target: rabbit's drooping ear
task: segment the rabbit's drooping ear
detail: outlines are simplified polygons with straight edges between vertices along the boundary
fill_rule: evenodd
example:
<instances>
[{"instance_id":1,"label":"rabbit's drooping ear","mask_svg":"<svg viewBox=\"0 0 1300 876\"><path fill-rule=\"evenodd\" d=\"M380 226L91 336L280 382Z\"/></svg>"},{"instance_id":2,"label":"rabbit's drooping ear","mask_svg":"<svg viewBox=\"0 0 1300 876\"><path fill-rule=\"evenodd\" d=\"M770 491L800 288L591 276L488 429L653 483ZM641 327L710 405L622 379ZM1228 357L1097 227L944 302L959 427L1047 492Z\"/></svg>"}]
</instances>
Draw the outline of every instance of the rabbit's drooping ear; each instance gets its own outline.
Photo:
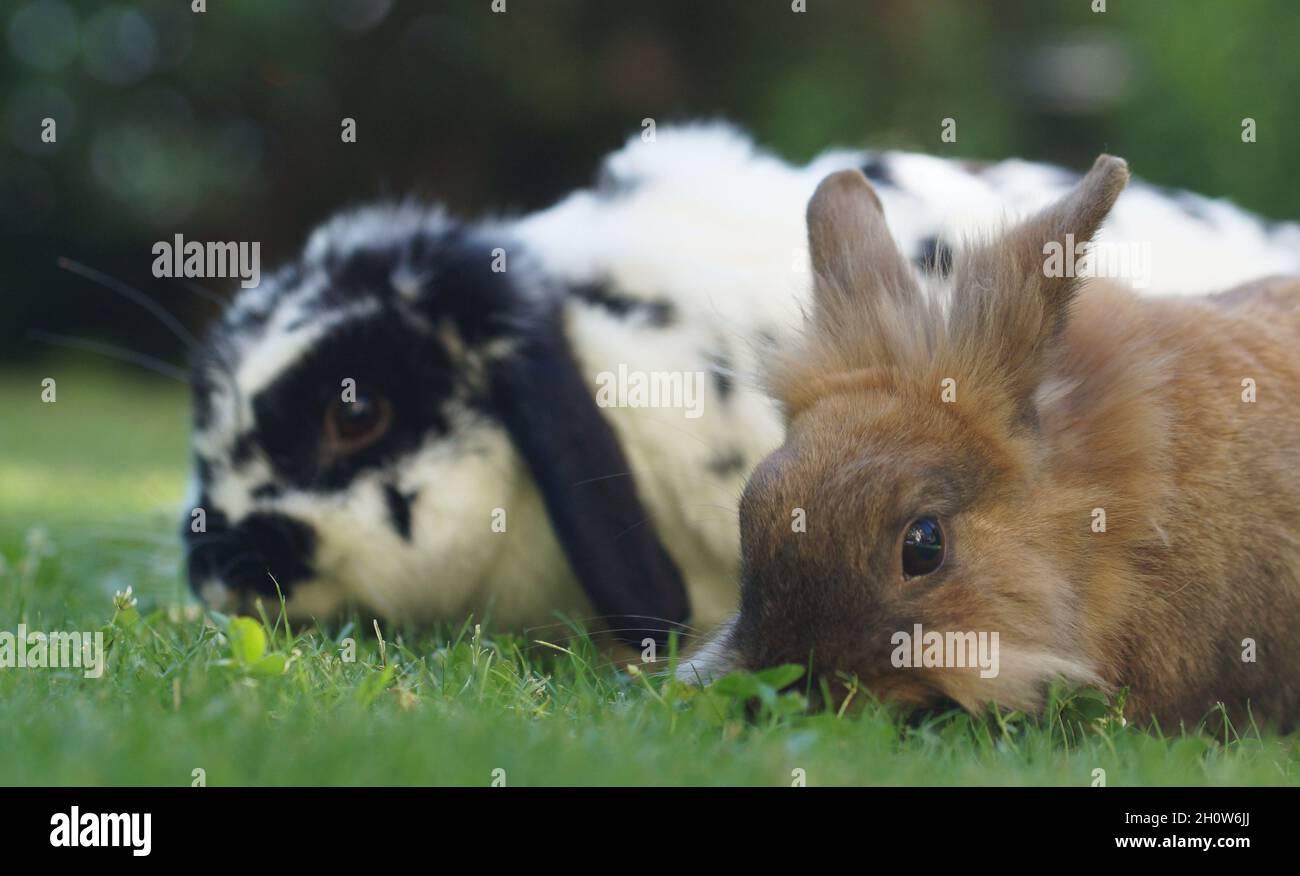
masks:
<instances>
[{"instance_id":1,"label":"rabbit's drooping ear","mask_svg":"<svg viewBox=\"0 0 1300 876\"><path fill-rule=\"evenodd\" d=\"M914 300L920 294L911 268L899 252L886 224L880 199L861 171L850 169L831 174L820 183L808 205L806 214L811 262L815 279L814 316L820 328L832 330L850 316L858 323L889 303L900 304Z\"/></svg>"},{"instance_id":2,"label":"rabbit's drooping ear","mask_svg":"<svg viewBox=\"0 0 1300 876\"><path fill-rule=\"evenodd\" d=\"M598 613L619 638L636 648L647 635L664 645L669 632L685 622L690 612L686 588L676 564L659 539L649 513L639 499L630 466L614 432L597 408L592 390L583 379L560 326L559 313L550 312L528 327L518 348L495 368L492 398L514 444L524 458L543 497L553 529L573 571Z\"/></svg>"},{"instance_id":3,"label":"rabbit's drooping ear","mask_svg":"<svg viewBox=\"0 0 1300 876\"><path fill-rule=\"evenodd\" d=\"M952 337L972 350L993 351L996 361L988 363L997 369L1015 395L1024 400L1036 389L1046 366L1046 351L1065 324L1071 302L1081 280L1073 271L1057 270L1063 261L1059 255L1091 241L1129 179L1128 165L1121 159L1105 154L1099 156L1091 170L1060 200L1017 225L1000 239L964 252L954 272L956 288L951 315Z\"/></svg>"}]
</instances>

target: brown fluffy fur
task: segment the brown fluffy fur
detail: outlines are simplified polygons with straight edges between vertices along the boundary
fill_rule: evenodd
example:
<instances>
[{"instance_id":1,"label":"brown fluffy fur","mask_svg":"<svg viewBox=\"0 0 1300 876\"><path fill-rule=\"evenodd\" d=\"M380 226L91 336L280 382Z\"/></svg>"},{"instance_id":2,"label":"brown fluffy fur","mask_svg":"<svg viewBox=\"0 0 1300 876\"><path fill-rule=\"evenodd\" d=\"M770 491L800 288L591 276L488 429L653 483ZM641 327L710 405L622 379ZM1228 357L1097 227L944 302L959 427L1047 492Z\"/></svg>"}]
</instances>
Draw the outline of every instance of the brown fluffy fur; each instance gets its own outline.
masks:
<instances>
[{"instance_id":1,"label":"brown fluffy fur","mask_svg":"<svg viewBox=\"0 0 1300 876\"><path fill-rule=\"evenodd\" d=\"M804 347L776 364L769 383L790 418L786 443L757 468L741 501L743 570L741 610L694 668L809 663L833 684L847 672L881 696L919 705L950 698L973 710L989 703L1033 710L1053 676L1129 690L1129 719L1195 723L1222 702L1231 716L1294 726L1300 704L1300 363L1300 280L1275 279L1204 299L1142 300L1112 283L1043 276L1045 242L1091 239L1128 178L1124 162L1104 155L1070 195L993 242L972 246L957 257L951 289L922 290L896 249L869 183L854 171L826 179L808 207L810 244L818 282ZM963 668L897 669L890 664L890 635L918 623L928 630L999 632L1001 672L993 679ZM939 517L948 553L939 571L907 580L900 569L903 528L922 514ZM944 378L956 380L956 402L939 399ZM807 532L791 531L795 508L806 510ZM1258 385L1255 403L1242 401L1244 377ZM1246 638L1257 642L1257 662L1241 660ZM1105 511L1105 532L1091 529L1096 507Z\"/></svg>"}]
</instances>

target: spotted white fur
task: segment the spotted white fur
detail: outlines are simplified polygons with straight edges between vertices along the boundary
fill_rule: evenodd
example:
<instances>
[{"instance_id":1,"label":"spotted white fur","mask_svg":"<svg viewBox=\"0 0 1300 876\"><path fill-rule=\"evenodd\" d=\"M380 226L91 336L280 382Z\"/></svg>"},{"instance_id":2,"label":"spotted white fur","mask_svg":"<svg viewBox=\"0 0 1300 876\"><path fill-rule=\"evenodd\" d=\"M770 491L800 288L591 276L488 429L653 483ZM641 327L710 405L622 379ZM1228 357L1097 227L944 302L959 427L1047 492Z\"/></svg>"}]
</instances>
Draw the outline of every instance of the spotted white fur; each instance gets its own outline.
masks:
<instances>
[{"instance_id":1,"label":"spotted white fur","mask_svg":"<svg viewBox=\"0 0 1300 876\"><path fill-rule=\"evenodd\" d=\"M552 286L604 283L628 300L672 309L667 324L570 297L565 312L568 341L594 396L597 373L617 370L709 372L703 416L693 420L672 409L606 408L660 538L685 575L697 627L712 627L734 609L738 552L736 503L749 469L779 443L782 429L777 412L757 383L764 347L797 331L809 287L803 210L816 184L831 171L872 162L888 176L876 186L896 241L910 259L929 237L957 241L963 234L1013 219L1058 198L1074 177L1060 168L1014 160L975 169L959 161L909 153L830 152L799 168L764 153L733 128L709 125L661 129L653 143L637 138L605 161L599 183L535 214L492 225L510 245L510 271L537 271ZM391 620L460 622L471 611L509 626L547 626L561 614L584 619L594 612L571 572L526 467L500 424L465 407L453 410L451 437L429 440L385 469L360 472L349 485L328 495L285 488L276 496L254 497L253 489L275 477L260 453L235 463L232 449L240 429L253 415L247 400L305 354L329 325L356 318L366 304L317 313L321 260L384 240L400 240L419 229L443 229L450 221L441 210L408 204L343 213L314 231L306 247L297 287L274 298L265 288L249 290L234 303L220 351L228 367L213 370L213 410L208 425L194 434L195 451L213 462L208 499L234 523L255 510L280 512L316 532L315 579L292 588L290 612L324 618L350 602ZM1137 184L1122 196L1099 240L1149 242L1155 257L1148 295L1206 292L1268 273L1300 271L1300 225L1267 223L1229 204ZM411 506L411 538L400 538L386 517L384 484L417 495ZM409 298L424 280L395 266L391 284ZM218 606L229 599L217 580L195 586ZM495 532L490 525L495 508L506 510L507 531ZM238 329L242 317L269 314L256 328Z\"/></svg>"}]
</instances>

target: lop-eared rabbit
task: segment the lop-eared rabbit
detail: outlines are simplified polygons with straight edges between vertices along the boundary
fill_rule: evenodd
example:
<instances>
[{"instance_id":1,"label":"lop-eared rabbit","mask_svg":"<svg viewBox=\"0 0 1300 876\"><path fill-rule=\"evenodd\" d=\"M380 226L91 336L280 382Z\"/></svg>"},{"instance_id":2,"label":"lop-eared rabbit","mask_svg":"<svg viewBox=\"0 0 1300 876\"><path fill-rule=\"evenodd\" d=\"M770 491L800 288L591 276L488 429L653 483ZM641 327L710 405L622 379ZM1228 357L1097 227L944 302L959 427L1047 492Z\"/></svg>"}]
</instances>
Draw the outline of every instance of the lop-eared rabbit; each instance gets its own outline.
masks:
<instances>
[{"instance_id":1,"label":"lop-eared rabbit","mask_svg":"<svg viewBox=\"0 0 1300 876\"><path fill-rule=\"evenodd\" d=\"M597 183L535 214L509 220L457 221L438 208L403 202L344 211L313 231L300 257L233 300L194 366L193 488L182 519L192 586L210 605L236 611L284 593L291 617L327 619L349 604L380 618L419 623L489 616L497 626L530 628L574 617L635 643L686 622L709 628L735 608L737 563L736 500L752 466L782 441L781 414L749 376L797 330L810 285L801 213L817 182L835 169L860 168L875 181L917 275L941 275L951 267L949 243L967 230L1035 209L1067 189L1075 174L1019 160L983 165L899 152L832 152L798 168L763 153L731 128L709 125L660 130L653 143L636 138L604 162ZM1300 227L1268 225L1224 202L1140 186L1121 199L1109 235L1115 241L1147 242L1164 259L1150 263L1148 294L1204 289L1245 278L1244 266L1294 269L1300 260ZM640 392L657 381L659 398Z\"/></svg>"},{"instance_id":2,"label":"lop-eared rabbit","mask_svg":"<svg viewBox=\"0 0 1300 876\"><path fill-rule=\"evenodd\" d=\"M995 238L984 237L959 250L946 281L919 283L887 228L880 198L857 170L834 173L819 186L806 211L816 287L804 336L769 366L769 385L788 421L785 442L754 469L739 506L743 564L739 612L680 674L706 680L728 670L791 663L810 666L835 701L856 685L882 698L913 705L1036 709L1053 677L1128 692L1129 719L1195 724L1223 703L1231 719L1294 725L1300 705L1300 357L1300 278L1271 278L1212 297L1140 299L1121 284L1057 271L1052 256L1071 240L1092 240L1130 177L1124 161L1104 155L1067 196Z\"/></svg>"}]
</instances>

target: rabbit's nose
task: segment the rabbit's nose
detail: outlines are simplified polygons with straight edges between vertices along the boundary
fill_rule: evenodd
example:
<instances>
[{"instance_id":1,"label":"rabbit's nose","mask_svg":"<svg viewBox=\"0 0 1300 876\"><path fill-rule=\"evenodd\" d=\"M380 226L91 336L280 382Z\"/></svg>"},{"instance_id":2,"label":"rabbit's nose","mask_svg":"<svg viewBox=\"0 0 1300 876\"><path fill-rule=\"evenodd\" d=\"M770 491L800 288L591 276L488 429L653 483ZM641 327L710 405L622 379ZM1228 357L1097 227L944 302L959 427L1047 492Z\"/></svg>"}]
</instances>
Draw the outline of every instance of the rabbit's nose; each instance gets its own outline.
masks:
<instances>
[{"instance_id":1,"label":"rabbit's nose","mask_svg":"<svg viewBox=\"0 0 1300 876\"><path fill-rule=\"evenodd\" d=\"M188 560L188 576L192 590L207 604L214 608L234 610L258 596L277 601L281 592L287 597L293 584L312 577L313 571L311 563L315 545L315 533L306 525L281 514L259 512L250 515L231 527L222 518L206 532L187 536Z\"/></svg>"}]
</instances>

